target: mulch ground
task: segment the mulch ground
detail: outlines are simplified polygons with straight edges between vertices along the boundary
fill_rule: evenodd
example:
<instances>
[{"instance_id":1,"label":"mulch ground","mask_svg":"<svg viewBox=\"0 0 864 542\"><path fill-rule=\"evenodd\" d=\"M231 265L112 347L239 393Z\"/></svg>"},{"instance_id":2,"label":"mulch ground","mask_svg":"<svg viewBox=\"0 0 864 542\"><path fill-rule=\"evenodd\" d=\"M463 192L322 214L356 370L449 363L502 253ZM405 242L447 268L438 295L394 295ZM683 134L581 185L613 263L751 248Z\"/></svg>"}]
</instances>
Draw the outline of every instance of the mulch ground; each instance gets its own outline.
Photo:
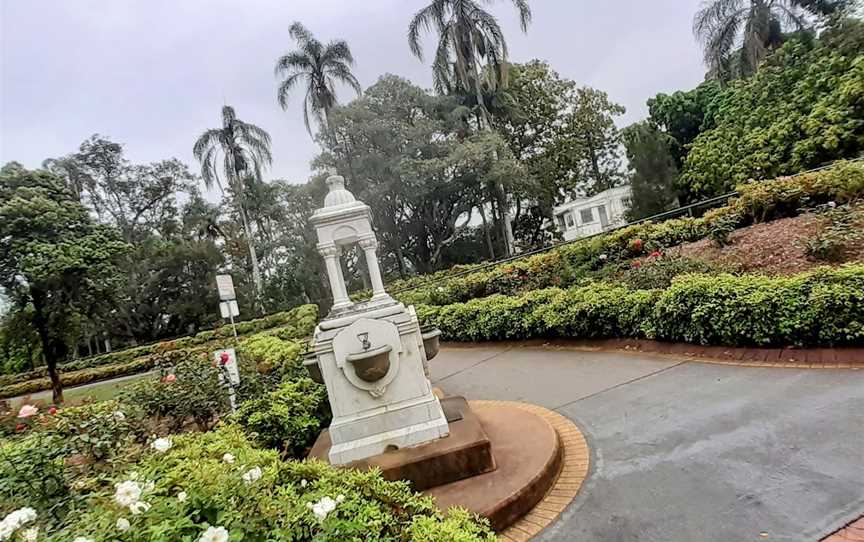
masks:
<instances>
[{"instance_id":1,"label":"mulch ground","mask_svg":"<svg viewBox=\"0 0 864 542\"><path fill-rule=\"evenodd\" d=\"M756 272L771 275L791 275L829 264L826 262L808 258L805 251L805 242L817 234L823 228L823 221L818 215L806 214L796 217L776 220L755 225L735 231L730 236L730 244L722 248L709 238L670 249L669 254L693 258L715 263L743 272ZM864 262L864 243L860 243L847 249L844 262ZM858 225L864 228L864 222Z\"/></svg>"},{"instance_id":2,"label":"mulch ground","mask_svg":"<svg viewBox=\"0 0 864 542\"><path fill-rule=\"evenodd\" d=\"M823 539L822 542L864 542L864 517L863 517Z\"/></svg>"}]
</instances>

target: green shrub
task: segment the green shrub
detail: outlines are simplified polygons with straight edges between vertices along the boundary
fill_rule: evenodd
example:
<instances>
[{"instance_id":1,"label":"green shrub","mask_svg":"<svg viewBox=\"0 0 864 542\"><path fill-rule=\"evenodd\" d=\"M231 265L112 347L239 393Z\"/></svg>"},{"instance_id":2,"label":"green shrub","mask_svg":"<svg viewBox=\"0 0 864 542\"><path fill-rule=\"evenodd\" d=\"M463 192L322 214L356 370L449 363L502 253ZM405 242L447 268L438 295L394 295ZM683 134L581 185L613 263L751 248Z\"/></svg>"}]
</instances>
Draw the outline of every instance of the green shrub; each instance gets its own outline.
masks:
<instances>
[{"instance_id":1,"label":"green shrub","mask_svg":"<svg viewBox=\"0 0 864 542\"><path fill-rule=\"evenodd\" d=\"M327 425L330 417L326 389L306 377L293 381L284 382L277 389L257 398L253 398L243 402L231 419L243 428L252 440L260 446L281 450L293 457L301 457L318 434L321 427Z\"/></svg>"},{"instance_id":2,"label":"green shrub","mask_svg":"<svg viewBox=\"0 0 864 542\"><path fill-rule=\"evenodd\" d=\"M715 275L727 271L722 266L696 259L684 257L660 255L639 261L639 265L626 265L623 269L613 273L603 279L618 282L631 289L640 290L664 289L670 286L675 277L682 275L695 273Z\"/></svg>"},{"instance_id":3,"label":"green shrub","mask_svg":"<svg viewBox=\"0 0 864 542\"><path fill-rule=\"evenodd\" d=\"M834 262L843 261L847 255L847 251L864 238L864 232L862 232L862 222L864 222L864 207L854 209L849 205L826 205L820 207L817 212L821 215L821 230L803 243L808 256L814 259Z\"/></svg>"},{"instance_id":4,"label":"green shrub","mask_svg":"<svg viewBox=\"0 0 864 542\"><path fill-rule=\"evenodd\" d=\"M67 541L81 535L97 540L118 539L117 520L123 518L131 524L121 538L129 542L195 540L209 527L226 529L232 540L311 541L386 540L412 542L435 542L447 540L474 542L495 540L486 524L462 511L453 511L448 519L435 507L432 499L412 492L407 483L384 481L376 471L364 472L334 468L316 461L280 461L277 452L254 448L239 429L229 425L207 433L175 436L170 449L163 453L152 452L135 467L142 500L150 507L137 515L116 503L111 490L90 498L86 512L52 536L50 540ZM311 506L326 497L333 500L334 509L323 518L317 518ZM153 488L147 488L143 480L153 480ZM115 479L117 483L129 480L129 475Z\"/></svg>"},{"instance_id":5,"label":"green shrub","mask_svg":"<svg viewBox=\"0 0 864 542\"><path fill-rule=\"evenodd\" d=\"M807 346L859 345L864 343L864 265L848 265L837 269L827 268L790 277L779 277L688 274L677 276L665 290L634 290L601 282L566 290L546 289L515 297L495 296L439 307L418 307L418 314L424 322L438 325L447 340L467 341L539 337L599 338L604 337L641 337L715 345Z\"/></svg>"},{"instance_id":6,"label":"green shrub","mask_svg":"<svg viewBox=\"0 0 864 542\"><path fill-rule=\"evenodd\" d=\"M192 357L179 362L170 370L157 377L138 381L125 388L121 394L121 401L138 409L145 415L168 421L174 430L178 430L189 419L194 420L201 430L207 430L218 416L228 411L228 392L219 381L219 370L211 365L208 358L196 358Z\"/></svg>"},{"instance_id":7,"label":"green shrub","mask_svg":"<svg viewBox=\"0 0 864 542\"><path fill-rule=\"evenodd\" d=\"M830 168L816 172L762 182L751 182L738 186L740 196L730 200L726 206L710 211L702 218L678 218L657 223L647 222L618 229L608 233L570 243L545 253L506 263L462 276L448 278L448 274L442 274L443 282L398 294L398 298L405 303L419 305L447 305L498 294L513 295L534 289L572 286L589 277L602 277L606 267L614 267L625 261L710 236L724 244L732 231L753 223L796 215L802 210L832 201L842 204L864 195L864 162L840 162Z\"/></svg>"}]
</instances>

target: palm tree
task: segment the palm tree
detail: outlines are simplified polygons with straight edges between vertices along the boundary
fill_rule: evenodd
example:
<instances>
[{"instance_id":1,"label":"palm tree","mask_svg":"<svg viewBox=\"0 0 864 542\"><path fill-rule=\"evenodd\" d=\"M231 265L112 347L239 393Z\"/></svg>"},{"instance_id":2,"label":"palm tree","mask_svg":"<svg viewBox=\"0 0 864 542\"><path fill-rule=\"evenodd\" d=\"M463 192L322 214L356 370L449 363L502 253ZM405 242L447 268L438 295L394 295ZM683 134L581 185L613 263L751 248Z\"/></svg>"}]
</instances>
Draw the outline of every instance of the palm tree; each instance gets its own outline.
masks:
<instances>
[{"instance_id":1,"label":"palm tree","mask_svg":"<svg viewBox=\"0 0 864 542\"><path fill-rule=\"evenodd\" d=\"M220 175L220 171L224 174L240 214L249 250L253 282L259 308L262 294L262 281L245 201L245 192L244 187L247 181L261 182L261 170L272 163L270 148L271 140L269 134L261 128L238 119L233 108L227 105L222 108L222 128L206 130L195 142L193 150L194 156L201 164L201 174L205 185L209 190L215 184L224 192Z\"/></svg>"},{"instance_id":2,"label":"palm tree","mask_svg":"<svg viewBox=\"0 0 864 542\"><path fill-rule=\"evenodd\" d=\"M354 60L347 43L342 40L332 41L325 45L320 42L299 22L294 22L289 29L289 34L296 42L299 49L286 54L278 59L275 68L275 75L284 77L277 91L277 99L283 110L287 110L291 91L302 82L305 92L303 107L303 117L306 128L311 137L310 114L323 126L328 137L334 137L330 130L330 114L337 101L334 84L338 82L348 85L359 95L362 91L358 81L351 71Z\"/></svg>"},{"instance_id":3,"label":"palm tree","mask_svg":"<svg viewBox=\"0 0 864 542\"><path fill-rule=\"evenodd\" d=\"M807 29L811 22L807 15L828 15L843 7L845 0L706 0L694 18L693 29L694 33L703 46L705 62L712 77L724 80L752 75L769 52L783 43L785 33Z\"/></svg>"},{"instance_id":4,"label":"palm tree","mask_svg":"<svg viewBox=\"0 0 864 542\"><path fill-rule=\"evenodd\" d=\"M483 9L477 0L433 0L430 4L416 13L409 25L408 34L409 45L413 54L422 60L423 54L420 38L422 32L434 29L438 35L438 43L432 67L436 89L440 92L450 91L454 89L473 90L478 108L478 123L481 130L491 129L488 107L483 95L484 80L489 89L497 85L506 86L507 57L508 53L504 35L495 17ZM503 186L500 182L496 184L499 212L508 255L514 252L514 240ZM526 0L511 0L518 10L521 28L525 32L531 20L531 10Z\"/></svg>"}]
</instances>

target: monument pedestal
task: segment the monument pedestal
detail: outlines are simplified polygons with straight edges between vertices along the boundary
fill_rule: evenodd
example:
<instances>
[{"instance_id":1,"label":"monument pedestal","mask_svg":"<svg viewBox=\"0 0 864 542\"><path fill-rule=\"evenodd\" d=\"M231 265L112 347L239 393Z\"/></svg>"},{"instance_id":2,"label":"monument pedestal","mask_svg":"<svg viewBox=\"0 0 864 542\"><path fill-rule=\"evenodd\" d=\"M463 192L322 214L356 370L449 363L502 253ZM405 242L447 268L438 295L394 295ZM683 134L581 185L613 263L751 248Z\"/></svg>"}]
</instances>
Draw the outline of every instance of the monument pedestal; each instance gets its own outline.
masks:
<instances>
[{"instance_id":1,"label":"monument pedestal","mask_svg":"<svg viewBox=\"0 0 864 542\"><path fill-rule=\"evenodd\" d=\"M366 469L376 467L381 470L383 477L388 480L409 480L414 489L419 491L493 471L496 467L491 448L491 443L478 417L472 412L464 398L453 397L441 400L444 410L453 412L452 417L459 418L449 422L449 436L418 446L393 450L346 464L347 468ZM332 444L329 431L321 432L308 457L328 461Z\"/></svg>"}]
</instances>

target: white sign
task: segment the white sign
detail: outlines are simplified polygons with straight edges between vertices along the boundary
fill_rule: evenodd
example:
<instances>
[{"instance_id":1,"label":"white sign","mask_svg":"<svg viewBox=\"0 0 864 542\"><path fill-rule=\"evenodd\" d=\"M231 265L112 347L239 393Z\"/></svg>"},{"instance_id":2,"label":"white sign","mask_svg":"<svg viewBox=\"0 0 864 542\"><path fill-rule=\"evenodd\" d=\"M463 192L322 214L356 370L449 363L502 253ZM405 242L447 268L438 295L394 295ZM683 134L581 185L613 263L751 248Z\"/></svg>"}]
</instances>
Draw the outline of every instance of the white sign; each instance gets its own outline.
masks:
<instances>
[{"instance_id":1,"label":"white sign","mask_svg":"<svg viewBox=\"0 0 864 542\"><path fill-rule=\"evenodd\" d=\"M236 300L231 300L229 301L220 301L220 312L222 318L228 318L235 317L239 316L239 308Z\"/></svg>"},{"instance_id":2,"label":"white sign","mask_svg":"<svg viewBox=\"0 0 864 542\"><path fill-rule=\"evenodd\" d=\"M224 379L224 374L227 373L231 385L239 385L240 381L240 376L237 361L235 349L231 348L229 349L217 350L214 354L214 359L217 365L220 369L220 376L219 374L220 383L222 383Z\"/></svg>"},{"instance_id":3,"label":"white sign","mask_svg":"<svg viewBox=\"0 0 864 542\"><path fill-rule=\"evenodd\" d=\"M232 277L229 275L217 275L216 280L217 288L219 295L221 301L235 300L236 298Z\"/></svg>"}]
</instances>

